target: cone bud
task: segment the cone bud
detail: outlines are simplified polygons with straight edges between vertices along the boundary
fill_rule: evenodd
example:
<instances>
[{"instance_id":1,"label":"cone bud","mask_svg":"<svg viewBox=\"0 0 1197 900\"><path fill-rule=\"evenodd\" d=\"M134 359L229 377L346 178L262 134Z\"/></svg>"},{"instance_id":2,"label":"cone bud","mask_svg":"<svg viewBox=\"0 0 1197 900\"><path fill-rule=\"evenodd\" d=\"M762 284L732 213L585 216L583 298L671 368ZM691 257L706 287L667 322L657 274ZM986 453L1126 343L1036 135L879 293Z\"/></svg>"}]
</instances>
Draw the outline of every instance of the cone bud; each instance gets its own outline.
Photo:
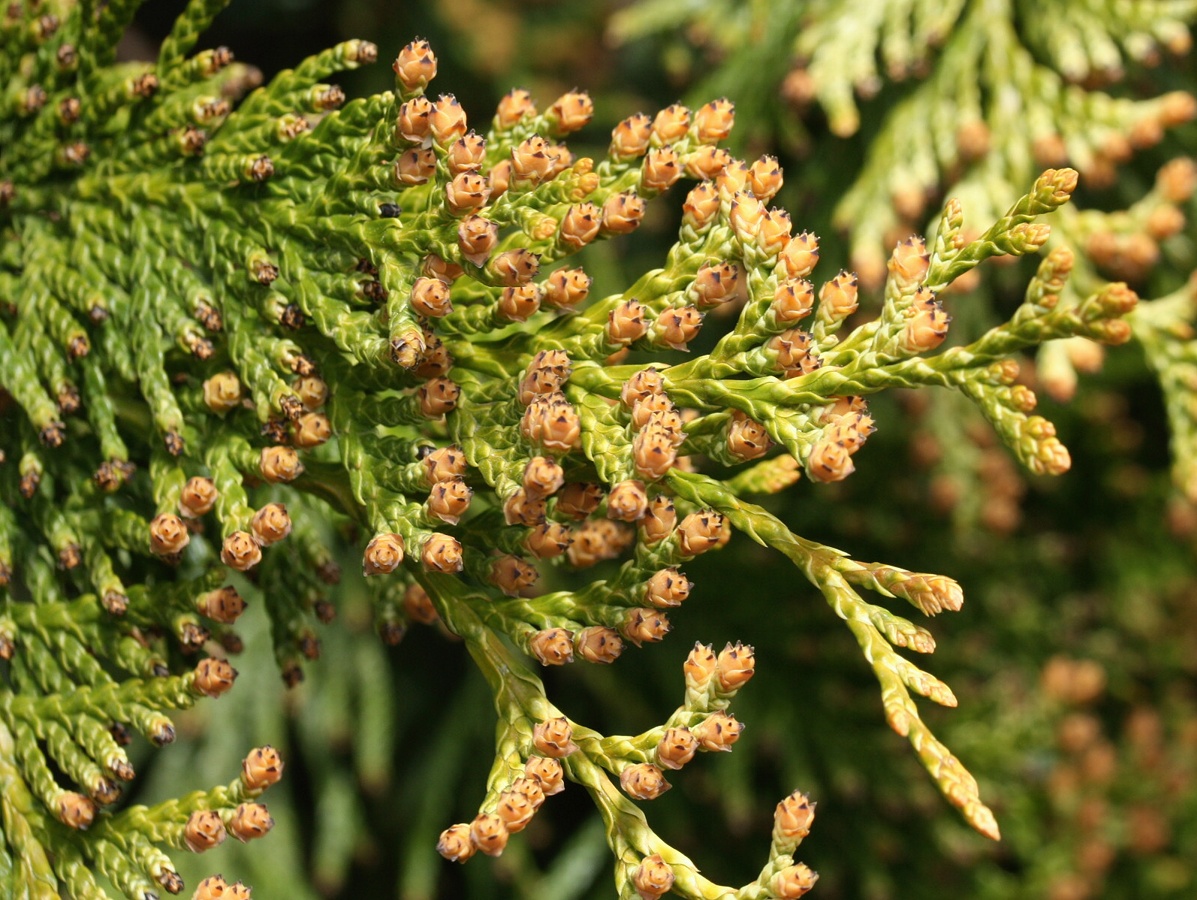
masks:
<instances>
[{"instance_id":1,"label":"cone bud","mask_svg":"<svg viewBox=\"0 0 1197 900\"><path fill-rule=\"evenodd\" d=\"M509 831L503 821L498 815L491 813L480 813L470 824L470 839L473 846L485 854L494 857L501 855L507 844L509 837Z\"/></svg>"},{"instance_id":2,"label":"cone bud","mask_svg":"<svg viewBox=\"0 0 1197 900\"><path fill-rule=\"evenodd\" d=\"M572 738L572 728L565 717L555 717L536 724L533 730L533 744L539 753L554 760L565 758L578 749ZM542 786L546 795L554 793L545 786L542 778Z\"/></svg>"},{"instance_id":3,"label":"cone bud","mask_svg":"<svg viewBox=\"0 0 1197 900\"><path fill-rule=\"evenodd\" d=\"M645 858L637 868L633 871L631 881L641 900L656 900L671 891L675 878L672 868L659 854L654 854Z\"/></svg>"},{"instance_id":4,"label":"cone bud","mask_svg":"<svg viewBox=\"0 0 1197 900\"><path fill-rule=\"evenodd\" d=\"M547 756L530 756L525 765L525 770L526 777L536 782L545 796L551 796L561 792L564 788L564 772L562 764L555 757Z\"/></svg>"},{"instance_id":5,"label":"cone bud","mask_svg":"<svg viewBox=\"0 0 1197 900\"><path fill-rule=\"evenodd\" d=\"M168 556L179 553L187 546L190 540L190 535L184 522L180 517L169 513L159 515L152 520L149 525L150 546L153 553L159 556Z\"/></svg>"},{"instance_id":6,"label":"cone bud","mask_svg":"<svg viewBox=\"0 0 1197 900\"><path fill-rule=\"evenodd\" d=\"M200 853L220 845L227 838L227 832L218 812L214 810L202 810L191 813L184 828L183 840L188 849L195 853Z\"/></svg>"},{"instance_id":7,"label":"cone bud","mask_svg":"<svg viewBox=\"0 0 1197 900\"><path fill-rule=\"evenodd\" d=\"M634 799L641 800L649 800L656 799L672 786L667 782L661 769L655 765L648 763L640 763L627 766L620 773L620 784L625 793Z\"/></svg>"},{"instance_id":8,"label":"cone bud","mask_svg":"<svg viewBox=\"0 0 1197 900\"><path fill-rule=\"evenodd\" d=\"M284 504L275 502L268 504L259 509L252 518L251 525L254 536L262 546L269 546L282 540L288 536L292 529L292 521Z\"/></svg>"},{"instance_id":9,"label":"cone bud","mask_svg":"<svg viewBox=\"0 0 1197 900\"><path fill-rule=\"evenodd\" d=\"M209 512L215 504L218 492L212 479L200 476L194 476L186 483L180 495L179 508L181 514L190 518L197 518Z\"/></svg>"},{"instance_id":10,"label":"cone bud","mask_svg":"<svg viewBox=\"0 0 1197 900\"><path fill-rule=\"evenodd\" d=\"M452 862L464 863L474 855L476 848L471 839L471 825L462 823L453 825L442 832L437 843L437 852L444 858Z\"/></svg>"},{"instance_id":11,"label":"cone bud","mask_svg":"<svg viewBox=\"0 0 1197 900\"><path fill-rule=\"evenodd\" d=\"M284 765L280 755L276 749L268 745L251 750L244 760L242 766L241 781L248 792L258 793L278 782L281 777Z\"/></svg>"},{"instance_id":12,"label":"cone bud","mask_svg":"<svg viewBox=\"0 0 1197 900\"><path fill-rule=\"evenodd\" d=\"M404 92L409 94L422 91L435 76L437 72L437 59L428 41L416 38L402 49L392 66L397 79Z\"/></svg>"},{"instance_id":13,"label":"cone bud","mask_svg":"<svg viewBox=\"0 0 1197 900\"><path fill-rule=\"evenodd\" d=\"M669 621L665 614L654 608L630 608L625 614L624 622L621 628L622 635L638 647L647 642L657 642L663 640L670 629Z\"/></svg>"},{"instance_id":14,"label":"cone bud","mask_svg":"<svg viewBox=\"0 0 1197 900\"><path fill-rule=\"evenodd\" d=\"M529 642L529 650L542 665L563 665L573 661L573 634L565 628L551 628L535 632Z\"/></svg>"},{"instance_id":15,"label":"cone bud","mask_svg":"<svg viewBox=\"0 0 1197 900\"><path fill-rule=\"evenodd\" d=\"M363 558L363 574L367 576L393 573L402 561L404 556L404 541L400 535L393 533L384 533L376 536L370 541L365 550Z\"/></svg>"},{"instance_id":16,"label":"cone bud","mask_svg":"<svg viewBox=\"0 0 1197 900\"><path fill-rule=\"evenodd\" d=\"M623 649L623 642L616 630L603 626L590 626L579 631L574 637L575 653L587 662L599 664L608 664L615 661L621 654Z\"/></svg>"},{"instance_id":17,"label":"cone bud","mask_svg":"<svg viewBox=\"0 0 1197 900\"><path fill-rule=\"evenodd\" d=\"M644 155L647 151L653 132L653 123L649 116L641 112L620 122L613 131L609 154L617 161L626 162Z\"/></svg>"},{"instance_id":18,"label":"cone bud","mask_svg":"<svg viewBox=\"0 0 1197 900\"><path fill-rule=\"evenodd\" d=\"M250 533L242 531L236 531L223 540L221 551L221 559L224 564L238 571L247 571L257 565L262 560L261 545Z\"/></svg>"},{"instance_id":19,"label":"cone bud","mask_svg":"<svg viewBox=\"0 0 1197 900\"><path fill-rule=\"evenodd\" d=\"M720 711L709 716L691 729L701 748L709 752L730 751L732 746L738 739L744 728L743 724L737 721L733 715Z\"/></svg>"},{"instance_id":20,"label":"cone bud","mask_svg":"<svg viewBox=\"0 0 1197 900\"><path fill-rule=\"evenodd\" d=\"M237 675L236 671L227 660L209 657L200 661L195 668L193 684L196 690L205 695L214 698L218 697L227 692L232 686Z\"/></svg>"},{"instance_id":21,"label":"cone bud","mask_svg":"<svg viewBox=\"0 0 1197 900\"><path fill-rule=\"evenodd\" d=\"M264 804L254 803L242 803L236 808L231 819L228 824L228 830L240 841L244 842L265 836L274 827L274 821Z\"/></svg>"}]
</instances>

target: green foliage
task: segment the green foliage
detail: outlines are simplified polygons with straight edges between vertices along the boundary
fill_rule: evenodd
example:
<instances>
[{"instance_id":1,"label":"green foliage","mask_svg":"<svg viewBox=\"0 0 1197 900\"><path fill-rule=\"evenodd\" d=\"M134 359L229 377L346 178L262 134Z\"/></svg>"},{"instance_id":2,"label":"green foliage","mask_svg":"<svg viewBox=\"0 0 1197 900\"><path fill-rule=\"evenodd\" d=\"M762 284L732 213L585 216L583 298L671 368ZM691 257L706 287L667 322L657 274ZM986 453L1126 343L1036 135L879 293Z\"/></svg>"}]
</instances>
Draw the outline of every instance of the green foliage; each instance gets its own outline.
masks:
<instances>
[{"instance_id":1,"label":"green foliage","mask_svg":"<svg viewBox=\"0 0 1197 900\"><path fill-rule=\"evenodd\" d=\"M890 228L889 207L855 206L857 266L881 295L875 317L861 316L859 279L845 271L814 288L819 241L769 204L782 185L775 159L745 165L718 146L731 132L732 106L723 100L622 120L603 160L574 156L560 140L591 121L591 99L569 91L542 113L522 90L505 95L485 136L474 133L453 96L424 97L437 58L422 40L399 53L394 90L351 101L325 78L376 59L374 44L348 40L261 86L225 49L191 51L223 3L192 0L152 63L113 63L137 2L9 8L0 73L6 106L0 122L0 398L0 648L7 685L0 694L0 760L4 789L0 877L14 896L147 896L183 885L164 849L210 850L230 831L244 842L275 824L255 798L282 771L269 746L250 752L238 782L176 798L187 765L156 766L157 805L119 807L120 787L134 776L124 741L131 728L159 746L175 740L173 717L213 733L286 741L273 692L260 681L266 640L288 686L321 651L320 625L341 614L323 644L337 662L306 696L309 721L292 738L318 804L310 877L291 868L277 890L336 889L360 840L379 842L353 780L384 791L397 742L425 742L427 785L411 784L405 896L428 896L439 879L428 860L449 808L464 812L435 847L450 860L506 853L523 892L581 890L598 863L587 827L542 876L517 834L566 782L596 806L621 897L798 897L818 878L794 857L814 810L800 792L778 804L764 866L738 889L703 876L683 845L650 826L641 805L669 789L664 772L734 745L743 727L728 707L756 669L752 646L696 644L682 669L637 690L615 674L581 676L615 699L604 718L645 720L638 735L609 734L564 711L571 690L550 667L613 663L627 645L660 642L694 587L687 575L736 531L788 558L844 622L880 685L885 716L973 829L995 838L999 827L974 778L921 718L912 693L955 707L953 691L898 651L933 652L931 632L867 596L906 601L923 615L959 610L964 594L953 579L860 560L790 529L771 499L806 474L813 493L835 490L876 427L865 398L932 386L982 414L1020 462L1038 475L1064 473L1071 458L1019 375L1016 353L1059 339L1123 343L1137 327L1165 339L1182 331L1187 295L1133 315L1135 292L1081 270L1082 290L1067 288L1078 254L1062 243L1045 256L1014 312L941 350L950 321L940 298L986 260L1038 253L1078 182L1073 169L1049 169L1007 210L977 202L993 226L966 228L964 204L948 201L929 241L911 236L878 258L873 242ZM483 689L464 685L434 735L384 701L386 662L365 621L392 645L416 622L456 637L487 684L498 719L482 802L455 802L454 772L479 770L460 745ZM664 263L600 298L585 270L599 243L636 230L649 201L685 176L696 180ZM237 675L224 656L242 651L257 679L225 701L225 716L183 714L199 697L224 695ZM435 655L410 689L431 694L457 676ZM1165 342L1155 358L1181 398L1189 385ZM197 898L239 894L216 876L200 882ZM346 549L364 568L334 591ZM1060 216L1074 238L1105 226ZM1150 212L1180 201L1166 179ZM770 720L794 715L772 695ZM304 829L286 801L283 827ZM885 171L923 192L932 184Z\"/></svg>"}]
</instances>

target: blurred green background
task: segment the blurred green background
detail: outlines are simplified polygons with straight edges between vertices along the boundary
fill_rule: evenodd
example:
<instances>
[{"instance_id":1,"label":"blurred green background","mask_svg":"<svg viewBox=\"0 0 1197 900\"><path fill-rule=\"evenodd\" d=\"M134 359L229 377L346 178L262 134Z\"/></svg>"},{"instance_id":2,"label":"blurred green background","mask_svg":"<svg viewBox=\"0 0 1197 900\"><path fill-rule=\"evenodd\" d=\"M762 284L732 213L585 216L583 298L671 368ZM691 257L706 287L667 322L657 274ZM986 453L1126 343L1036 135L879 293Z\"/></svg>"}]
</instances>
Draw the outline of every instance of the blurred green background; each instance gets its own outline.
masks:
<instances>
[{"instance_id":1,"label":"blurred green background","mask_svg":"<svg viewBox=\"0 0 1197 900\"><path fill-rule=\"evenodd\" d=\"M951 576L965 587L965 609L929 624L941 646L927 667L956 690L958 710L924 709L928 722L976 776L1004 831L999 845L973 834L942 799L906 744L886 727L875 680L846 628L785 561L742 538L686 567L696 586L665 643L627 652L613 667L575 665L545 674L550 696L574 718L608 733L636 733L661 721L682 697L681 663L693 642L745 641L757 648L757 676L736 700L735 712L748 728L732 754L704 757L671 778L675 788L645 809L654 827L719 883L753 879L765 857L774 803L798 787L819 801L818 819L799 856L822 875L815 895L825 898L1185 898L1197 896L1197 514L1169 488L1167 427L1159 389L1135 344L1112 351L1070 404L1040 403L1073 453L1073 471L1058 480L1028 477L960 398L915 394L873 401L879 431L857 457L857 473L838 486L799 484L765 503L798 533L866 559ZM285 691L273 663L261 602L246 615L238 690L183 717L179 745L141 761L136 802L147 802L227 779L248 747L266 741L284 749L288 776L267 798L278 825L268 840L179 860L189 884L213 870L253 883L255 898L601 898L613 896L609 853L587 796L575 785L551 800L501 858L454 866L434 854L439 830L474 815L492 755L493 721L487 690L460 646L432 628L416 626L392 649L374 637L365 589L349 575L332 598L340 615L323 633L324 654L297 689ZM821 278L848 264L842 240L830 225L831 208L857 176L878 122L909 86L888 84L862 107L862 129L850 138L834 137L816 110L801 119L781 96L798 21L748 31L751 54L726 54L696 25L618 42L609 22L626 5L607 2L243 0L222 14L203 44L225 44L268 76L339 40L357 36L376 42L385 61L414 36L430 38L441 66L429 93L455 92L481 131L505 90L525 86L543 107L572 87L590 91L596 120L569 143L577 155L603 155L611 127L625 115L726 94L738 104L736 153L779 155L788 180L777 202L822 239ZM680 214L681 189L655 204L638 236L591 247L583 260L601 296L663 260ZM989 291L953 300L954 330L978 331L1015 304L1029 269L988 270ZM1148 186L1161 161L1196 143L1185 130L1125 166L1115 186L1082 199L1116 209ZM148 56L183 3L149 2L125 44L126 54ZM1131 75L1129 89L1156 92L1193 83L1182 61ZM350 97L391 87L390 68L383 62L341 80ZM1161 267L1145 295L1174 289L1188 273Z\"/></svg>"}]
</instances>

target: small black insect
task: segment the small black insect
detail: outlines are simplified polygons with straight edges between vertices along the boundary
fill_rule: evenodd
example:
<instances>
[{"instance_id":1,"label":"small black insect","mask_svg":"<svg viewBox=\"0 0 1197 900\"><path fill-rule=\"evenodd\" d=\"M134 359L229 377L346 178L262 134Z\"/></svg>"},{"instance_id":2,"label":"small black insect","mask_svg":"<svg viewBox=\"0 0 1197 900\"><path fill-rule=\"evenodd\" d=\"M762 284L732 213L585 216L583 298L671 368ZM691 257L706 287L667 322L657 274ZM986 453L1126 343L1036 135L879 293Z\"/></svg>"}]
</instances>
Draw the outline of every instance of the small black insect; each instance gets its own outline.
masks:
<instances>
[{"instance_id":1,"label":"small black insect","mask_svg":"<svg viewBox=\"0 0 1197 900\"><path fill-rule=\"evenodd\" d=\"M399 217L402 211L401 207L392 203L382 203L379 208L380 216L386 218L395 218Z\"/></svg>"}]
</instances>

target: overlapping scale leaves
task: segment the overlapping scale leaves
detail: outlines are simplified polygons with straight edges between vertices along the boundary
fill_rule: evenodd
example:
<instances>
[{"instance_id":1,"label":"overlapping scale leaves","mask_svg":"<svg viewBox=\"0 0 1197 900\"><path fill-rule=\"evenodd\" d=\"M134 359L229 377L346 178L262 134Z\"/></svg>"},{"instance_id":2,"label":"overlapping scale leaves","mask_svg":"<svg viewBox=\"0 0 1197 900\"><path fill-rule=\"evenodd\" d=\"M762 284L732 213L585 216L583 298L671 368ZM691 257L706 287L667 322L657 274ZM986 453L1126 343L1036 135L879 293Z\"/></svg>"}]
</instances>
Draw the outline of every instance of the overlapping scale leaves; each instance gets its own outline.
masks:
<instances>
[{"instance_id":1,"label":"overlapping scale leaves","mask_svg":"<svg viewBox=\"0 0 1197 900\"><path fill-rule=\"evenodd\" d=\"M616 42L656 33L675 41L672 60L686 59L697 90L741 90L753 104L756 125L771 122L777 143L809 153L854 155L843 141L854 138L864 157L861 166L826 175L852 180L828 219L849 236L851 263L864 285L879 285L885 277L888 246L934 214L934 200L948 190L980 219L999 213L1041 166L1071 166L1079 170L1084 187L1100 192L1119 187L1119 172L1133 157L1193 152L1191 129L1175 133L1197 115L1187 71L1197 4L1167 0L1093 6L1073 0L951 0L885 0L864 9L823 0L796 0L757 8L716 0L683 5L660 0L640 0L616 12L609 29ZM1197 178L1192 158L1179 155L1161 166L1152 190L1127 197L1123 190L1060 216L1049 248L1066 247L1075 254L1075 273L1064 293L1075 296L1099 291L1111 278L1163 297L1129 320L1168 401L1176 492L1184 507L1197 502L1191 340L1193 286L1181 287L1193 272L1192 228L1185 226ZM1096 343L1081 338L1045 342L1036 355L1036 374L1045 393L1061 402L1071 400L1080 379L1102 368L1104 355ZM968 485L963 494L991 493L993 468L1001 468L1006 490L994 493L978 520L989 530L1004 534L1018 519L1017 499L1026 485L998 463L955 462L936 467L946 482ZM939 431L952 433L958 408L939 404L931 412ZM963 521L970 518L950 489L940 500ZM958 291L978 287L976 275L958 281ZM824 124L832 137L818 144Z\"/></svg>"},{"instance_id":2,"label":"overlapping scale leaves","mask_svg":"<svg viewBox=\"0 0 1197 900\"><path fill-rule=\"evenodd\" d=\"M636 736L600 735L547 698L538 667L613 663L622 651L662 640L694 589L684 565L740 532L788 557L845 621L879 679L886 716L975 829L996 838L998 828L971 775L922 723L911 692L954 706L952 690L897 651L932 652L931 632L861 593L906 600L924 615L960 608L962 592L950 578L865 562L798 536L748 497L833 482L849 477L874 426L866 398L888 388L946 387L975 402L1019 460L1035 472L1061 474L1070 458L1018 376L1017 352L1059 336L1122 342L1135 294L1119 283L1085 297L1062 294L1073 259L1065 249L1047 254L1014 317L973 342L942 350L950 320L939 293L987 258L1038 252L1051 231L1039 218L1066 203L1077 181L1072 169L1048 169L1002 219L968 241L961 204L949 202L930 241L911 235L892 250L879 317L863 321L858 276L819 259L818 239L769 204L783 180L775 160L742 163L720 148L734 121L728 101L630 116L614 130L605 159L574 156L562 139L589 123L591 99L573 91L540 110L525 91L506 94L489 124L473 126L453 96L427 94L437 58L420 40L397 54L395 91L350 101L326 78L377 58L373 44L349 40L262 85L224 49L191 51L221 2L189 4L154 63L112 64L114 45L138 3L9 5L3 33L4 118L0 122L0 495L0 642L7 684L0 696L0 759L5 782L0 877L19 894L102 896L97 872L128 897L183 889L162 847L198 851L269 830L269 814L251 799L282 770L268 749L253 751L240 782L155 807L108 811L133 773L120 744L135 730L160 746L174 739L170 713L232 688L246 578L262 592L282 677L294 684L320 652L319 626L335 614L333 531L358 531L362 566L383 640L396 643L410 624L437 621L462 639L493 690L499 723L494 762L476 819L447 827L436 846L450 860L497 854L568 781L589 792L605 824L621 896L799 897L817 877L792 855L809 828L814 804L798 793L778 805L770 855L758 879L737 889L713 884L651 829L639 805L669 789L666 775L702 752L729 751L744 729L728 705L755 670L751 647L696 645L684 665L684 702L658 727ZM648 200L687 180L680 235L664 262L621 292L595 297L579 250L637 229ZM213 875L195 897L239 896L248 890Z\"/></svg>"}]
</instances>

